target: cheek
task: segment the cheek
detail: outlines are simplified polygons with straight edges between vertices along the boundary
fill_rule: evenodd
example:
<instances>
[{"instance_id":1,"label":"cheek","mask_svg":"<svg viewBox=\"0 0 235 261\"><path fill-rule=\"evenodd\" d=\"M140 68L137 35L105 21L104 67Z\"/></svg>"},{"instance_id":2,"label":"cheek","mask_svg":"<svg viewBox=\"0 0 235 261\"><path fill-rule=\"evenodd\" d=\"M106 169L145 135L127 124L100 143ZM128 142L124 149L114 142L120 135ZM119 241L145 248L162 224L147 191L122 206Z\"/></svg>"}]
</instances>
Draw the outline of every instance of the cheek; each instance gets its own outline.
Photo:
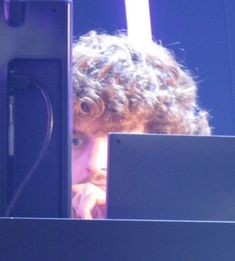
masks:
<instances>
[{"instance_id":1,"label":"cheek","mask_svg":"<svg viewBox=\"0 0 235 261\"><path fill-rule=\"evenodd\" d=\"M85 171L83 171L85 164L84 159L81 155L76 149L72 149L72 184L74 184L78 183L85 178Z\"/></svg>"}]
</instances>

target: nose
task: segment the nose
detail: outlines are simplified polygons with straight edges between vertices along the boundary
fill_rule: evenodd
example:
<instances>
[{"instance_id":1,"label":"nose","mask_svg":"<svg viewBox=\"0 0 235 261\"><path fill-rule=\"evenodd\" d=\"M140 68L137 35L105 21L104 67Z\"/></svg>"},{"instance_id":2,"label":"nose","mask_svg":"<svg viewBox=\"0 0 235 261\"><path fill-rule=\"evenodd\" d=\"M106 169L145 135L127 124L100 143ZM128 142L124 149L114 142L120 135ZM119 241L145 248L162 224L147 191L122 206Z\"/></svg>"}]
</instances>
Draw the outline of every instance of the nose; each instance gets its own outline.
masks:
<instances>
[{"instance_id":1,"label":"nose","mask_svg":"<svg viewBox=\"0 0 235 261\"><path fill-rule=\"evenodd\" d=\"M91 139L88 146L87 147L87 160L86 169L88 176L98 179L98 180L102 178L102 176L106 176L107 166L107 159L108 141L106 136L102 137L95 137Z\"/></svg>"}]
</instances>

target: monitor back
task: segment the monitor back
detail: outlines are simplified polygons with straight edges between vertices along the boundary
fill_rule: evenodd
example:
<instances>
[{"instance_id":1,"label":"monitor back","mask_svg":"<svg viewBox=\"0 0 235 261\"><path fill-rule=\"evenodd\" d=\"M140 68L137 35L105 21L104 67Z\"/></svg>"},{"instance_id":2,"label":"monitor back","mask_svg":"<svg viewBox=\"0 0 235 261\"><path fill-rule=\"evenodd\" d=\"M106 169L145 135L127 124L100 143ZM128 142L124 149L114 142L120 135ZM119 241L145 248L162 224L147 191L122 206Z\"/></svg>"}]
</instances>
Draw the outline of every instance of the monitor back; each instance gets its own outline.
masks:
<instances>
[{"instance_id":1,"label":"monitor back","mask_svg":"<svg viewBox=\"0 0 235 261\"><path fill-rule=\"evenodd\" d=\"M9 1L1 0L0 5L0 29L2 37L0 43L0 173L0 216L35 217L69 217L71 212L70 203L70 182L71 148L70 144L71 136L71 78L72 14L72 0L29 0Z\"/></svg>"},{"instance_id":2,"label":"monitor back","mask_svg":"<svg viewBox=\"0 0 235 261\"><path fill-rule=\"evenodd\" d=\"M215 136L191 136L169 135L145 134L130 134L114 133L109 135L109 142L107 214L107 218L136 219L157 219L180 220L235 220L235 137Z\"/></svg>"}]
</instances>

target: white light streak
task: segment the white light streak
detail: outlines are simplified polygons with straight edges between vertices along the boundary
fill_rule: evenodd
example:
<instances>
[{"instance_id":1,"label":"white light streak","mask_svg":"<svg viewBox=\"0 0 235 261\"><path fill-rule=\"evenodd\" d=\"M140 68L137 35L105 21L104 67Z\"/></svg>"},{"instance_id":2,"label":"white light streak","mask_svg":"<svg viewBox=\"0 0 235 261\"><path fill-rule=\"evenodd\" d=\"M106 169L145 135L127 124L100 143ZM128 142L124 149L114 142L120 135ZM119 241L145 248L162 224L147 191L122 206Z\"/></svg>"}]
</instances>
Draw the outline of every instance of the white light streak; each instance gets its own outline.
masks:
<instances>
[{"instance_id":1,"label":"white light streak","mask_svg":"<svg viewBox=\"0 0 235 261\"><path fill-rule=\"evenodd\" d=\"M144 46L152 39L151 24L149 5L149 0L125 0L126 17L127 23L127 29L129 38L134 42L142 47Z\"/></svg>"}]
</instances>

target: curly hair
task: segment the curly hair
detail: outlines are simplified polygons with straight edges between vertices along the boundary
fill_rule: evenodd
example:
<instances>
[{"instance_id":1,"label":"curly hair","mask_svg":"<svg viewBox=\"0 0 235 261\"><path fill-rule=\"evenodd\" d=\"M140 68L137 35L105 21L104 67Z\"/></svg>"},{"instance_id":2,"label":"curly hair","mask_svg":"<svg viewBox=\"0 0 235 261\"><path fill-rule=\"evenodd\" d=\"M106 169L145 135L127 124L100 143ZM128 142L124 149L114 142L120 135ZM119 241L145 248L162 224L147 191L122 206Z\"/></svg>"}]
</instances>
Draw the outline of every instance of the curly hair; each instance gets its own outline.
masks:
<instances>
[{"instance_id":1,"label":"curly hair","mask_svg":"<svg viewBox=\"0 0 235 261\"><path fill-rule=\"evenodd\" d=\"M85 35L81 36L79 40L73 44L73 112L74 128L78 127L81 122L85 123L100 122L103 131L127 131L132 130L140 125L144 126L146 132L153 133L209 135L211 131L208 121L208 113L199 107L197 101L197 89L196 84L189 72L180 65L169 50L153 41L145 48L140 48L128 40L128 36L124 33L113 35L91 31Z\"/></svg>"}]
</instances>

